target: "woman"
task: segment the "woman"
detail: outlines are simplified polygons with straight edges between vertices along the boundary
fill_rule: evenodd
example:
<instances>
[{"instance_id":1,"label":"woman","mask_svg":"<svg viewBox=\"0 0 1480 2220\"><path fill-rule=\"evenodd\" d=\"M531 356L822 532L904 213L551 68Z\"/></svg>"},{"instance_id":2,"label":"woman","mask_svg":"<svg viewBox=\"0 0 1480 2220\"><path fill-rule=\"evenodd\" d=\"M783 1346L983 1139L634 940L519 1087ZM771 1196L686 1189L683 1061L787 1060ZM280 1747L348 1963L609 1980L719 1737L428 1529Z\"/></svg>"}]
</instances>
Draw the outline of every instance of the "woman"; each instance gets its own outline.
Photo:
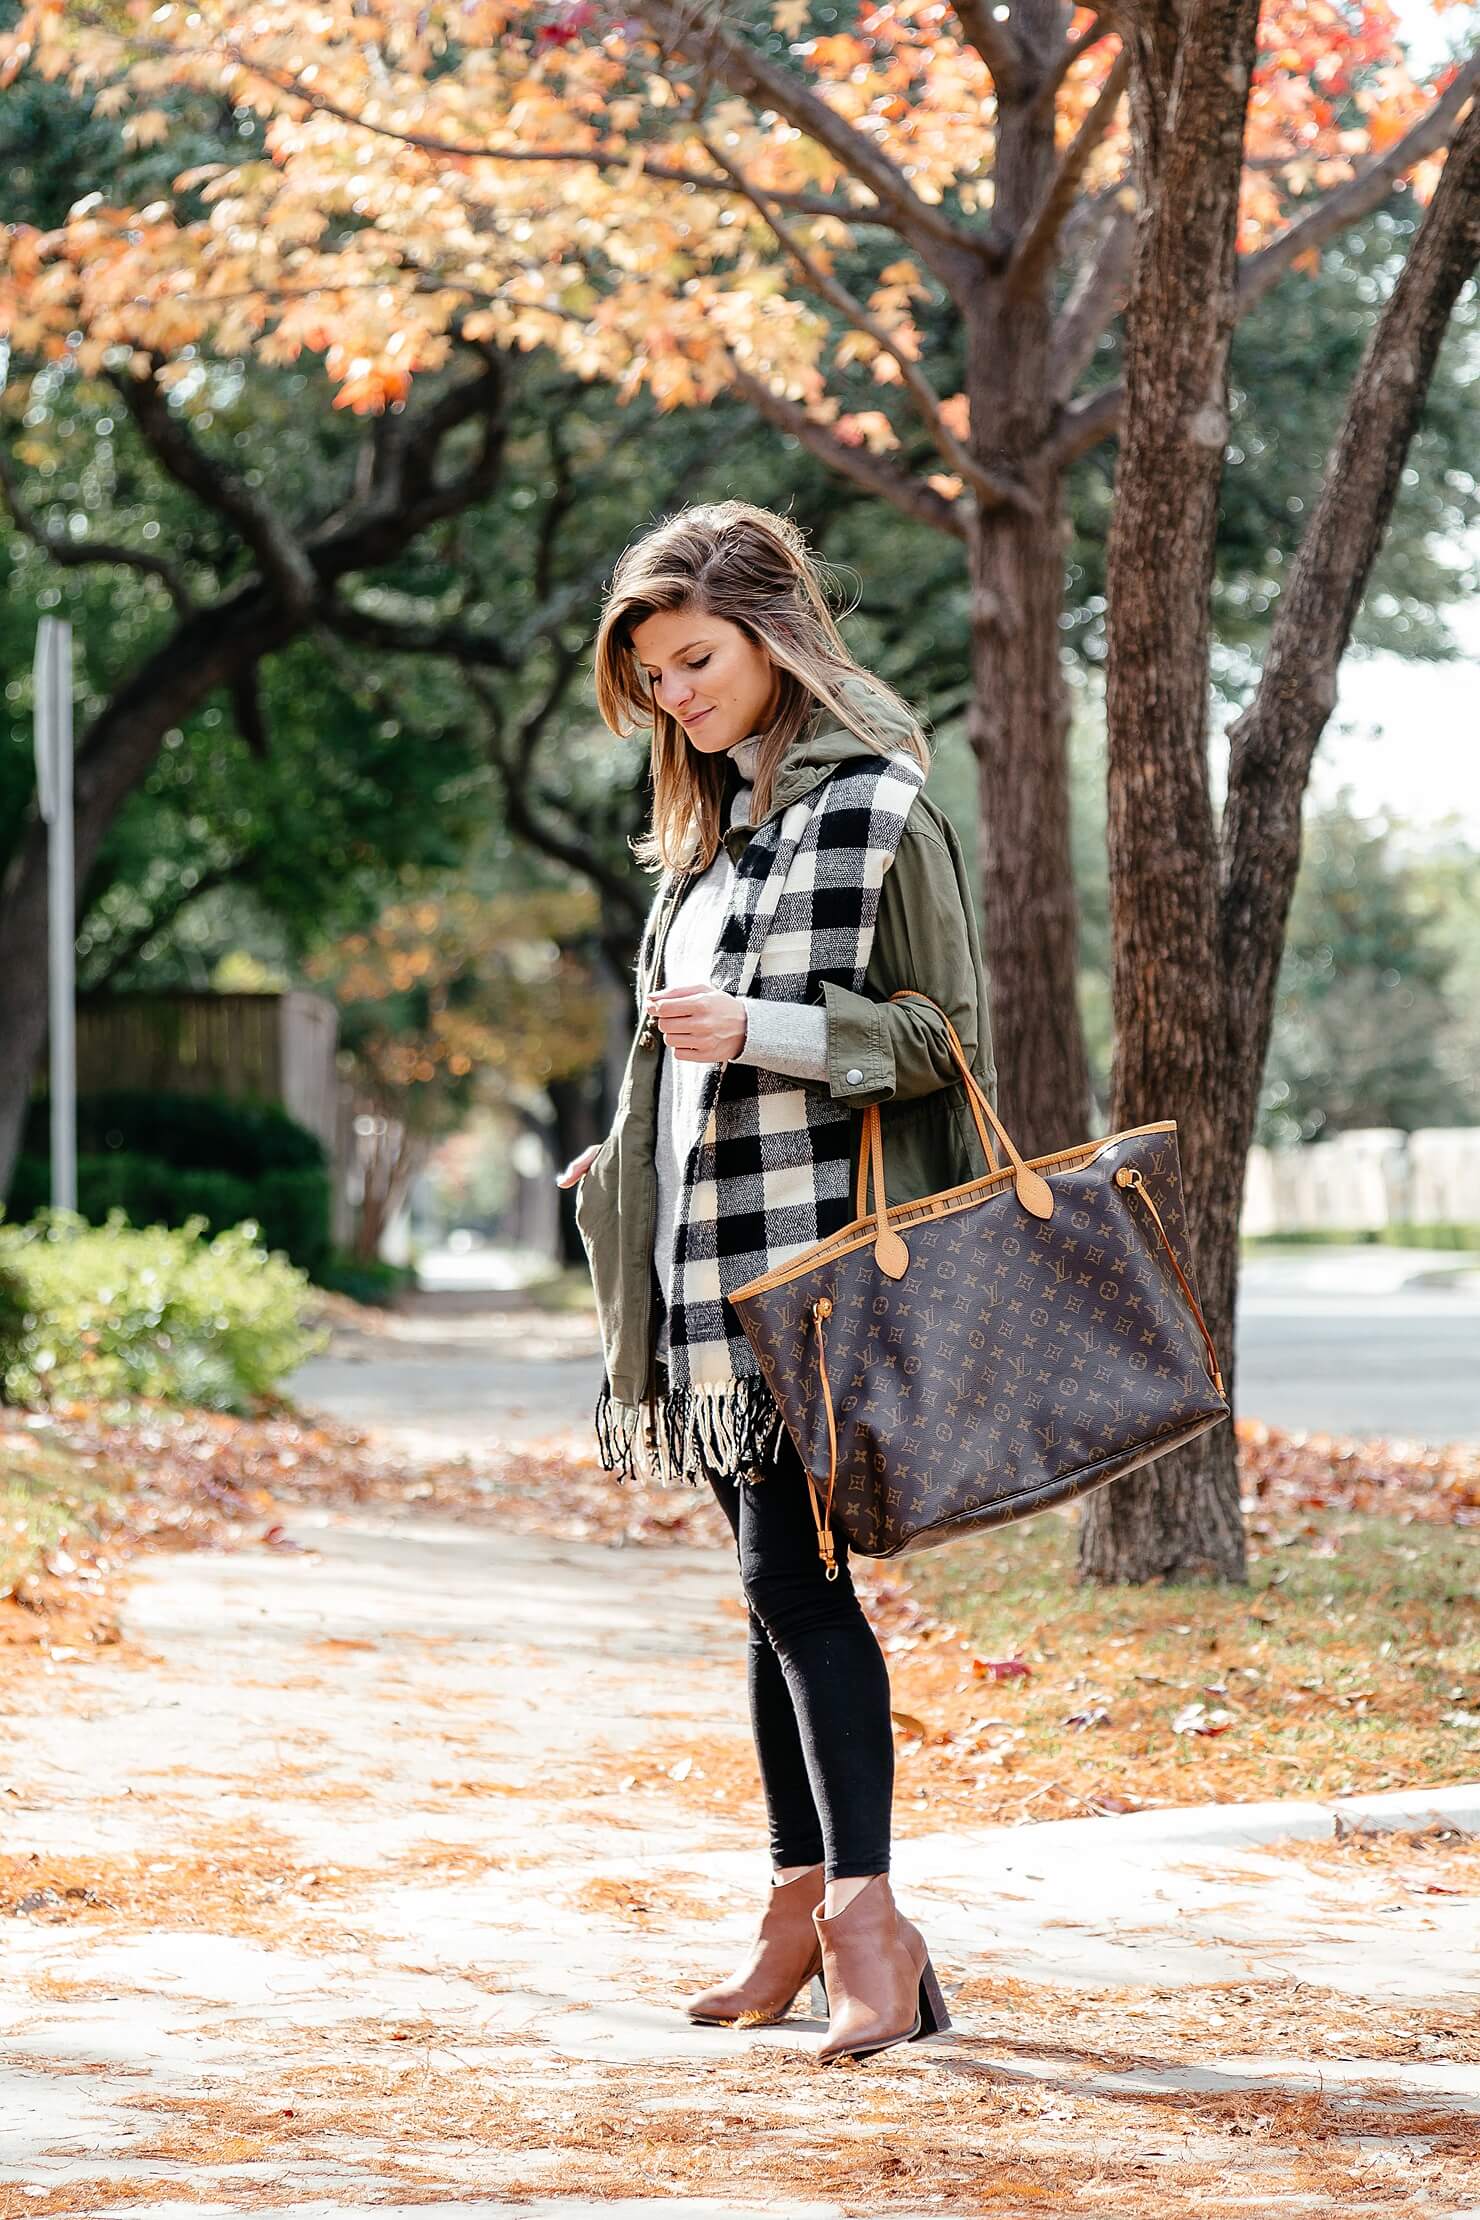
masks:
<instances>
[{"instance_id":1,"label":"woman","mask_svg":"<svg viewBox=\"0 0 1480 2220\"><path fill-rule=\"evenodd\" d=\"M948 2024L921 1933L897 1911L889 1884L893 1752L887 1667L848 1577L846 1537L833 1534L834 1572L820 1559L800 1460L727 1293L849 1222L863 1109L880 1103L890 1201L903 1202L979 1177L987 1168L940 1017L922 1002L889 1002L896 987L915 986L945 1009L984 1088L995 1090L982 960L959 841L921 789L930 755L918 722L895 693L853 661L826 605L823 569L789 520L740 500L685 509L648 532L619 559L597 637L597 704L612 731L651 727L652 826L633 852L661 873L636 964L638 1022L610 1135L564 1169L592 1272L607 1373L594 1415L604 1469L708 1482L734 1532L748 1614L747 1691L769 1822L773 1880L751 1956L730 1978L687 2000L696 2021L758 2024L782 2018L808 1979L823 1974L830 2017L820 2059L862 2055Z\"/></svg>"}]
</instances>

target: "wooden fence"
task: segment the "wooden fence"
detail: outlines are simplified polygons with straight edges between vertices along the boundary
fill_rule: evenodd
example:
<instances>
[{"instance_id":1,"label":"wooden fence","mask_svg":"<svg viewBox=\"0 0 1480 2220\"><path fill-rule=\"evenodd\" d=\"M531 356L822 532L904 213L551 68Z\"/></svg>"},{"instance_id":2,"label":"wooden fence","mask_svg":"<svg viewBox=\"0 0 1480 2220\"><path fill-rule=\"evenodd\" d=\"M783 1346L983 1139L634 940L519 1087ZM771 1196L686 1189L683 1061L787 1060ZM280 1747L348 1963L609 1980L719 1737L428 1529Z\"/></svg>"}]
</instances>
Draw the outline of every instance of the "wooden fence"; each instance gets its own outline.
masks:
<instances>
[{"instance_id":1,"label":"wooden fence","mask_svg":"<svg viewBox=\"0 0 1480 2220\"><path fill-rule=\"evenodd\" d=\"M118 996L78 1007L77 1064L79 1093L118 1088L262 1100L278 1104L323 1142L331 1169L331 1232L336 1245L347 1246L353 1233L356 1166L351 1087L337 1070L337 1012L332 1002L311 993L296 991L280 994L171 994Z\"/></svg>"}]
</instances>

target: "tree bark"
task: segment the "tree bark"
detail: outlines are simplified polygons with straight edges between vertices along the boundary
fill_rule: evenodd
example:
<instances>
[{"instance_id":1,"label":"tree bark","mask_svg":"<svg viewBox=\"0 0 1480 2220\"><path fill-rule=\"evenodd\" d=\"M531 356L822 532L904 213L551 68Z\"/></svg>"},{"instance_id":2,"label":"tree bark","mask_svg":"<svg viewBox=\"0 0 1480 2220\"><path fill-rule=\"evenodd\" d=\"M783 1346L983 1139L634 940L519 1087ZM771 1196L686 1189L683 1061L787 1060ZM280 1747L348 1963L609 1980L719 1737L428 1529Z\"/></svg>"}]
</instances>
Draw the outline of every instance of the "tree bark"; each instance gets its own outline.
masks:
<instances>
[{"instance_id":1,"label":"tree bark","mask_svg":"<svg viewBox=\"0 0 1480 2220\"><path fill-rule=\"evenodd\" d=\"M1254 702L1231 730L1228 801L1215 839L1206 781L1207 600L1221 446L1204 454L1196 429L1199 406L1211 432L1223 402L1228 328L1240 301L1230 264L1232 101L1250 28L1232 4L1203 9L1174 71L1161 50L1144 59L1137 83L1137 134L1156 159L1129 319L1128 376L1111 552L1110 839L1117 1037L1114 1123L1171 1113L1179 1123L1201 1297L1231 1396L1241 1193L1271 1028L1279 964L1300 855L1301 806L1316 747L1336 699L1337 670L1388 522L1455 300L1480 261L1480 100L1458 124L1437 190L1359 371L1309 526L1288 574ZM1080 1574L1099 1581L1245 1576L1234 1440L1227 1427L1088 1498L1081 1530ZM1206 158L1207 187L1193 174Z\"/></svg>"},{"instance_id":2,"label":"tree bark","mask_svg":"<svg viewBox=\"0 0 1480 2220\"><path fill-rule=\"evenodd\" d=\"M979 771L980 844L987 965L1001 1116L1024 1154L1040 1154L1081 1141L1088 1130L1090 1090L1088 1059L1078 1012L1078 915L1071 856L1067 738L1069 711L1061 658L1062 554L1055 526L1060 513L1058 480L1045 477L1039 489L1046 513L1039 519L999 510L981 518L968 546L973 686L965 727Z\"/></svg>"},{"instance_id":3,"label":"tree bark","mask_svg":"<svg viewBox=\"0 0 1480 2220\"><path fill-rule=\"evenodd\" d=\"M1071 856L1067 738L1069 715L1062 642L1066 525L1060 472L1052 460L1054 315L1050 292L1054 255L1024 250L1022 259L960 294L972 451L980 464L1023 485L1028 503L976 508L967 542L973 692L966 727L979 773L983 906L1001 1115L1021 1150L1038 1155L1084 1139L1092 1092L1078 1002L1078 915ZM1009 91L1000 82L993 221L1019 242L1042 238L1061 177L1051 104L1035 97L1063 44L1066 12L1053 0L1024 0L1013 18L1018 65Z\"/></svg>"},{"instance_id":4,"label":"tree bark","mask_svg":"<svg viewBox=\"0 0 1480 2220\"><path fill-rule=\"evenodd\" d=\"M1126 397L1107 570L1109 811L1113 999L1116 1039L1111 1122L1117 1129L1167 1115L1176 1118L1188 1210L1210 1329L1230 1379L1236 1254L1217 1235L1238 1222L1235 1183L1223 1140L1232 1078L1218 962L1217 861L1207 765L1211 601L1219 494L1228 430L1227 359L1236 317L1236 228L1245 120L1259 0L1196 0L1177 27L1164 22L1133 40L1133 119L1144 207L1127 316ZM1233 1428L1223 1427L1088 1498L1081 1525L1080 1575L1098 1581L1246 1576Z\"/></svg>"},{"instance_id":5,"label":"tree bark","mask_svg":"<svg viewBox=\"0 0 1480 2220\"><path fill-rule=\"evenodd\" d=\"M377 1262L388 1225L404 1200L424 1154L426 1145L391 1111L369 1101L365 1106L380 1128L362 1155L363 1187L353 1251L360 1262Z\"/></svg>"}]
</instances>

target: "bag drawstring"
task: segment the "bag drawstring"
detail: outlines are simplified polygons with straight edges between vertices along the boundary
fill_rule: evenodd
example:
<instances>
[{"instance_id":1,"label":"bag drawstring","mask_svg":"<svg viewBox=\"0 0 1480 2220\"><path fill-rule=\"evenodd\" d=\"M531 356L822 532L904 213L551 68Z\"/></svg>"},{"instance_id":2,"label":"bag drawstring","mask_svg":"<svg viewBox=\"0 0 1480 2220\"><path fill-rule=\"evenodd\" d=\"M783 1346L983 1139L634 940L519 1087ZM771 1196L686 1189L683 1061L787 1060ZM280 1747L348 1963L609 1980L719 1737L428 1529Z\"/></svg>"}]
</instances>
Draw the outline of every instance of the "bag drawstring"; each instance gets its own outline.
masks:
<instances>
[{"instance_id":1,"label":"bag drawstring","mask_svg":"<svg viewBox=\"0 0 1480 2220\"><path fill-rule=\"evenodd\" d=\"M818 1538L819 1554L825 1566L827 1581L835 1580L838 1576L831 1522L837 1463L837 1439L830 1387L826 1366L823 1321L832 1309L831 1299L824 1295L816 1299L812 1312L812 1321L816 1327L818 1360L824 1409L826 1413L829 1445L829 1471L825 1511L819 1508L817 1492L810 1470L805 1473Z\"/></svg>"},{"instance_id":2,"label":"bag drawstring","mask_svg":"<svg viewBox=\"0 0 1480 2220\"><path fill-rule=\"evenodd\" d=\"M1137 1194L1149 1210L1205 1344L1210 1376L1219 1395L1227 1393L1213 1342L1197 1300L1177 1257L1158 1210L1140 1170L1134 1166L1122 1166L1114 1175L1116 1184Z\"/></svg>"}]
</instances>

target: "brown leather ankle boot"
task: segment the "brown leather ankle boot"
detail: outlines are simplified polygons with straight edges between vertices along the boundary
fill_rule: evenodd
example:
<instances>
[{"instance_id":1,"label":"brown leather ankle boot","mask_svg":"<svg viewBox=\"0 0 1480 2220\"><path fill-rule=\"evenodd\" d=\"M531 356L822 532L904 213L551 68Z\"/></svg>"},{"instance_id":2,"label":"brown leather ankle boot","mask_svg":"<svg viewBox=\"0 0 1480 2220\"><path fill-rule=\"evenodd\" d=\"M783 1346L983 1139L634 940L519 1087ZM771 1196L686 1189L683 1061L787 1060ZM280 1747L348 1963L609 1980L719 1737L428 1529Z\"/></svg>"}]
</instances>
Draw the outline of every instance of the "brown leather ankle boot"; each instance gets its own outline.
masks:
<instances>
[{"instance_id":1,"label":"brown leather ankle boot","mask_svg":"<svg viewBox=\"0 0 1480 2220\"><path fill-rule=\"evenodd\" d=\"M825 1896L824 1866L820 1862L786 1882L770 1884L767 1906L748 1960L728 1979L686 2000L685 2008L692 2020L712 2024L728 2024L741 2020L750 2025L766 2024L784 2017L801 1987L819 1973L823 1956L811 1915Z\"/></svg>"},{"instance_id":2,"label":"brown leather ankle boot","mask_svg":"<svg viewBox=\"0 0 1480 2220\"><path fill-rule=\"evenodd\" d=\"M819 1940L830 2015L828 2036L817 2054L819 2063L829 2063L841 2057L867 2055L901 2041L912 2040L947 2029L951 2024L922 1934L896 1907L887 1874L873 1875L841 1912L829 1918L819 1910L812 1917Z\"/></svg>"}]
</instances>

